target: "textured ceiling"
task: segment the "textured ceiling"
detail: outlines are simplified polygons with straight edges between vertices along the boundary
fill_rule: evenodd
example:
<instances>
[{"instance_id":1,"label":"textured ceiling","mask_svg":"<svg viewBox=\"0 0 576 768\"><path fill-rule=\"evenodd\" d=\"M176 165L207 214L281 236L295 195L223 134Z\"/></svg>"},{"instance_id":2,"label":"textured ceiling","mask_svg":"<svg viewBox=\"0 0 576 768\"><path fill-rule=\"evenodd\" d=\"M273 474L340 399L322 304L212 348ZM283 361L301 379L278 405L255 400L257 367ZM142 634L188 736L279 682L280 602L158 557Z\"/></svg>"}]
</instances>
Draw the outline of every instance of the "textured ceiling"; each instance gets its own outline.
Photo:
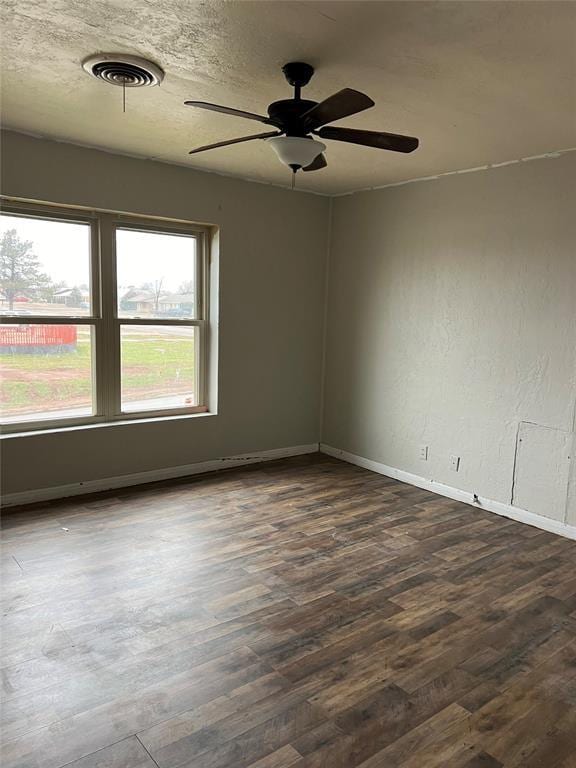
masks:
<instances>
[{"instance_id":1,"label":"textured ceiling","mask_svg":"<svg viewBox=\"0 0 576 768\"><path fill-rule=\"evenodd\" d=\"M4 0L2 54L3 121L6 127L69 141L279 184L289 184L289 174L264 142L254 142L187 157L188 148L259 131L258 123L187 108L184 99L206 100L262 113L271 101L291 96L279 67L288 60L305 60L316 66L316 74L303 96L317 101L346 86L362 90L377 102L374 108L337 124L420 136L421 148L409 156L328 141L328 169L298 177L298 186L325 193L338 193L574 147L576 143L576 2L474 2L283 2L196 2L181 0ZM127 114L122 113L121 90L89 78L79 65L87 54L107 51L132 53L151 58L167 71L161 87L127 91Z\"/></svg>"}]
</instances>

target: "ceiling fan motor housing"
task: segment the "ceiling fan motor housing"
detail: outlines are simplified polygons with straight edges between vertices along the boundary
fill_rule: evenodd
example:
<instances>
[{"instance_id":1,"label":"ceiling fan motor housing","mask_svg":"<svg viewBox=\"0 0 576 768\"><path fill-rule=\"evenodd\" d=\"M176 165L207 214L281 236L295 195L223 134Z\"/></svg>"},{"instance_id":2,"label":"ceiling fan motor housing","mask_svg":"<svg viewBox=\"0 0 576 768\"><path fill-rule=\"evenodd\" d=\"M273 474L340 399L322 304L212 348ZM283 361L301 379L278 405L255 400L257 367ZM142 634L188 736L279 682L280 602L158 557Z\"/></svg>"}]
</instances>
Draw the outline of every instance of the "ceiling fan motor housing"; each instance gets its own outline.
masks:
<instances>
[{"instance_id":1,"label":"ceiling fan motor housing","mask_svg":"<svg viewBox=\"0 0 576 768\"><path fill-rule=\"evenodd\" d=\"M306 100L287 99L274 102L267 107L268 114L271 120L285 131L288 136L293 136L304 137L310 132L306 131L300 119L302 115L318 103L314 101Z\"/></svg>"}]
</instances>

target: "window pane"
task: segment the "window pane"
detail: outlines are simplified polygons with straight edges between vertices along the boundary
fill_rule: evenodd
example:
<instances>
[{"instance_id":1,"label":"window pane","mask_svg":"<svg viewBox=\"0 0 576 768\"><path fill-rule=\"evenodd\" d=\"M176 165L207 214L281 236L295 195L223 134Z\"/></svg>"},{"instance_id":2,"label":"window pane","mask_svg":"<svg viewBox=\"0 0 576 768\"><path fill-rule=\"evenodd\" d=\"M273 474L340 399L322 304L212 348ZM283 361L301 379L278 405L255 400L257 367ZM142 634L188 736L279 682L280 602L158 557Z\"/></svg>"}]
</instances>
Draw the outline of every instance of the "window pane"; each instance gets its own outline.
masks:
<instances>
[{"instance_id":1,"label":"window pane","mask_svg":"<svg viewBox=\"0 0 576 768\"><path fill-rule=\"evenodd\" d=\"M195 318L196 288L195 284L196 262L196 238L184 235L117 229L116 236L118 298L118 317L189 318Z\"/></svg>"},{"instance_id":2,"label":"window pane","mask_svg":"<svg viewBox=\"0 0 576 768\"><path fill-rule=\"evenodd\" d=\"M90 224L54 221L32 217L17 216L1 213L0 218L0 314L85 316L90 314Z\"/></svg>"},{"instance_id":3,"label":"window pane","mask_svg":"<svg viewBox=\"0 0 576 768\"><path fill-rule=\"evenodd\" d=\"M0 414L2 422L9 423L78 417L92 415L92 340L91 327L83 325L30 325L2 324L0 328Z\"/></svg>"},{"instance_id":4,"label":"window pane","mask_svg":"<svg viewBox=\"0 0 576 768\"><path fill-rule=\"evenodd\" d=\"M198 404L196 385L196 328L177 326L125 326L121 326L121 394L123 411L145 411L191 407Z\"/></svg>"}]
</instances>

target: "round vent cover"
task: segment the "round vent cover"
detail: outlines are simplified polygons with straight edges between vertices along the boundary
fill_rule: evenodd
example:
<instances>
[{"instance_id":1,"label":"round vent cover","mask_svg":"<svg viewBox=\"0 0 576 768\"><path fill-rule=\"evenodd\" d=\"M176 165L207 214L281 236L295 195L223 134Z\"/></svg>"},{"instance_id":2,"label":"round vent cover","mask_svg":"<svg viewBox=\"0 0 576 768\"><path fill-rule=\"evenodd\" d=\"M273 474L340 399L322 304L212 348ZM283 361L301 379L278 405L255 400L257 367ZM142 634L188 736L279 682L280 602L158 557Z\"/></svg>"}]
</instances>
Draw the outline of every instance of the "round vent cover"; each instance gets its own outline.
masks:
<instances>
[{"instance_id":1,"label":"round vent cover","mask_svg":"<svg viewBox=\"0 0 576 768\"><path fill-rule=\"evenodd\" d=\"M157 65L140 57L124 54L96 54L85 59L82 63L84 70L90 75L113 85L135 88L160 84L164 77L164 71Z\"/></svg>"}]
</instances>

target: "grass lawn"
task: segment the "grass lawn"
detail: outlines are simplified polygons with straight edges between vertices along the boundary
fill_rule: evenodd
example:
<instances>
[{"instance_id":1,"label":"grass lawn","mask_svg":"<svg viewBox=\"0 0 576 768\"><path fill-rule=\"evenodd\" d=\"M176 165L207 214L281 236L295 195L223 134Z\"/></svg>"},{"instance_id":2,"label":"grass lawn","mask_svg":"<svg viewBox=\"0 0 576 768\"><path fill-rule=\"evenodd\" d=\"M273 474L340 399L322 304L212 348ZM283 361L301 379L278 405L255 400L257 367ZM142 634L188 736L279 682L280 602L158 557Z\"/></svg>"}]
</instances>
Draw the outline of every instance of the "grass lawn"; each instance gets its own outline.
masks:
<instances>
[{"instance_id":1,"label":"grass lawn","mask_svg":"<svg viewBox=\"0 0 576 768\"><path fill-rule=\"evenodd\" d=\"M92 395L91 370L91 347L89 331L79 328L76 351L53 354L0 355L0 403L2 413L6 415L91 405ZM122 337L122 395L124 402L164 395L192 394L194 387L194 335L187 336L155 330L151 333L124 329Z\"/></svg>"}]
</instances>

